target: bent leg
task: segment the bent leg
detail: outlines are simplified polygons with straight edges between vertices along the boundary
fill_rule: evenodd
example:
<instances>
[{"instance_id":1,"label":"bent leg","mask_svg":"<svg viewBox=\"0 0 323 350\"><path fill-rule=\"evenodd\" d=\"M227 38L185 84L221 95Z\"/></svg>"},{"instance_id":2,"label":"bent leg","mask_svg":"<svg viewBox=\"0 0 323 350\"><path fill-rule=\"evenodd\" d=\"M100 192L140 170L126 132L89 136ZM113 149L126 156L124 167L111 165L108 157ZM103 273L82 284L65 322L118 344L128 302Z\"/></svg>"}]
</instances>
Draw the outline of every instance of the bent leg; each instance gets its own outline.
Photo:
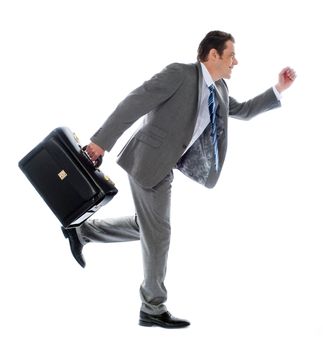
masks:
<instances>
[{"instance_id":1,"label":"bent leg","mask_svg":"<svg viewBox=\"0 0 323 350\"><path fill-rule=\"evenodd\" d=\"M105 243L122 242L138 240L140 239L139 233L139 229L138 225L136 221L136 216L128 216L119 218L97 219L89 220L76 229L76 231L81 242L84 245L89 242L101 242Z\"/></svg>"}]
</instances>

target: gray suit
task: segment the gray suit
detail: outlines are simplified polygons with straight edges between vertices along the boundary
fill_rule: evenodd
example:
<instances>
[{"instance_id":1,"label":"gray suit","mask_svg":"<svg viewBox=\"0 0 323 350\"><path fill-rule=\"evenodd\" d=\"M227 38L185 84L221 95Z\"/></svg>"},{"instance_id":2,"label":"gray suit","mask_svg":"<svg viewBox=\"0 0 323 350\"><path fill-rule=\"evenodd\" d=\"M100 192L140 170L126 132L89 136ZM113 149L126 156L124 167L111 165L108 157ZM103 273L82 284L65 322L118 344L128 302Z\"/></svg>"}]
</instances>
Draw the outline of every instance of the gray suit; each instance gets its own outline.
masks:
<instances>
[{"instance_id":1,"label":"gray suit","mask_svg":"<svg viewBox=\"0 0 323 350\"><path fill-rule=\"evenodd\" d=\"M80 238L84 244L90 241L110 242L140 239L142 244L144 265L144 281L141 287L142 310L152 314L160 314L166 310L164 303L167 297L164 281L170 237L170 207L172 172L175 167L194 180L209 188L214 187L221 171L227 148L227 117L231 116L242 119L248 119L262 112L281 106L271 88L262 94L244 103L239 103L228 94L228 89L223 79L216 82L217 98L219 103L217 125L218 143L220 167L218 172L215 172L213 150L210 140L210 127L208 126L202 134L191 147L187 149L193 134L199 108L203 78L200 64L181 64L175 63L168 66L127 96L90 140L109 152L120 136L137 120L146 114L141 128L134 134L120 153L117 163L128 172L139 223L139 228L133 217L123 218L115 220L93 220L86 223L78 230Z\"/></svg>"}]
</instances>

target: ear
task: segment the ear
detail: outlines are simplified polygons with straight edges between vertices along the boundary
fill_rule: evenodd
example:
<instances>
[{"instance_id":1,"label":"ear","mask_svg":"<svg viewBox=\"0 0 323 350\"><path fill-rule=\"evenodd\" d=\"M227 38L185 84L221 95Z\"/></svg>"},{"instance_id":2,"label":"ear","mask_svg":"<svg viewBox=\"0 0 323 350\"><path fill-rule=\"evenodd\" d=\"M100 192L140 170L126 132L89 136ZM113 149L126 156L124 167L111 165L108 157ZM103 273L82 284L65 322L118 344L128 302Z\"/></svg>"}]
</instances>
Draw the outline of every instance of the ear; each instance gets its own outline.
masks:
<instances>
[{"instance_id":1,"label":"ear","mask_svg":"<svg viewBox=\"0 0 323 350\"><path fill-rule=\"evenodd\" d=\"M209 60L213 60L220 57L216 49L214 48L213 48L209 51L208 58Z\"/></svg>"}]
</instances>

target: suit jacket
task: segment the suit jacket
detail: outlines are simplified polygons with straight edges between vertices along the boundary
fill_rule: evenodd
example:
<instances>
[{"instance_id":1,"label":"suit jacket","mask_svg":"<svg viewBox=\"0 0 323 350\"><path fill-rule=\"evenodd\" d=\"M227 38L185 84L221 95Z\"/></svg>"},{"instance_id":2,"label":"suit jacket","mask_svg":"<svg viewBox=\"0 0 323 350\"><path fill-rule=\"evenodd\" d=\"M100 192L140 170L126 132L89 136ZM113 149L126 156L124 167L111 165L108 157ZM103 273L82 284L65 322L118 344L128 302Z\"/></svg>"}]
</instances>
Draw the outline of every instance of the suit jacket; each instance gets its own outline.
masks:
<instances>
[{"instance_id":1,"label":"suit jacket","mask_svg":"<svg viewBox=\"0 0 323 350\"><path fill-rule=\"evenodd\" d=\"M214 168L213 151L210 140L210 130L208 126L199 139L183 154L191 140L196 122L198 109L200 103L203 78L200 63L190 64L173 63L129 94L117 107L97 132L92 136L91 141L97 144L105 150L110 151L122 133L141 117L145 116L141 128L133 135L119 154L118 163L123 168L143 187L152 187L158 184L173 168L177 168L189 177L210 188L216 184L224 161L227 147L227 117L232 116L242 119L249 119L258 114L281 105L271 88L260 95L248 101L241 103L230 97L224 80L220 80L215 83L219 102L217 126L220 168L217 173Z\"/></svg>"}]
</instances>

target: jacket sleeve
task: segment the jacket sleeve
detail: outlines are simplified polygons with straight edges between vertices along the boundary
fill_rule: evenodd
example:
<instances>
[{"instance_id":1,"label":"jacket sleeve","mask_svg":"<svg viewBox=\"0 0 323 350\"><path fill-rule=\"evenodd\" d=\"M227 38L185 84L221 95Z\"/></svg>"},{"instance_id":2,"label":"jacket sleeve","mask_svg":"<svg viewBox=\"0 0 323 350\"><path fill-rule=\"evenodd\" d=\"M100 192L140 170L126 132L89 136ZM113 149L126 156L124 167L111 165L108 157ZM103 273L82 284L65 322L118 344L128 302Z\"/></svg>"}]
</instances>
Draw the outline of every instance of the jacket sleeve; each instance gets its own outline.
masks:
<instances>
[{"instance_id":1,"label":"jacket sleeve","mask_svg":"<svg viewBox=\"0 0 323 350\"><path fill-rule=\"evenodd\" d=\"M244 120L248 120L259 114L281 106L280 102L277 98L272 88L259 95L254 98L242 103L237 102L233 97L229 97L229 116L235 118Z\"/></svg>"},{"instance_id":2,"label":"jacket sleeve","mask_svg":"<svg viewBox=\"0 0 323 350\"><path fill-rule=\"evenodd\" d=\"M145 82L139 87L133 91L121 102L98 130L91 138L91 141L97 144L105 150L110 151L121 135L134 123L141 117L148 113L170 98L177 90L181 85L184 79L183 70L181 64L174 63L168 66L159 73L155 75L149 80Z\"/></svg>"}]
</instances>

